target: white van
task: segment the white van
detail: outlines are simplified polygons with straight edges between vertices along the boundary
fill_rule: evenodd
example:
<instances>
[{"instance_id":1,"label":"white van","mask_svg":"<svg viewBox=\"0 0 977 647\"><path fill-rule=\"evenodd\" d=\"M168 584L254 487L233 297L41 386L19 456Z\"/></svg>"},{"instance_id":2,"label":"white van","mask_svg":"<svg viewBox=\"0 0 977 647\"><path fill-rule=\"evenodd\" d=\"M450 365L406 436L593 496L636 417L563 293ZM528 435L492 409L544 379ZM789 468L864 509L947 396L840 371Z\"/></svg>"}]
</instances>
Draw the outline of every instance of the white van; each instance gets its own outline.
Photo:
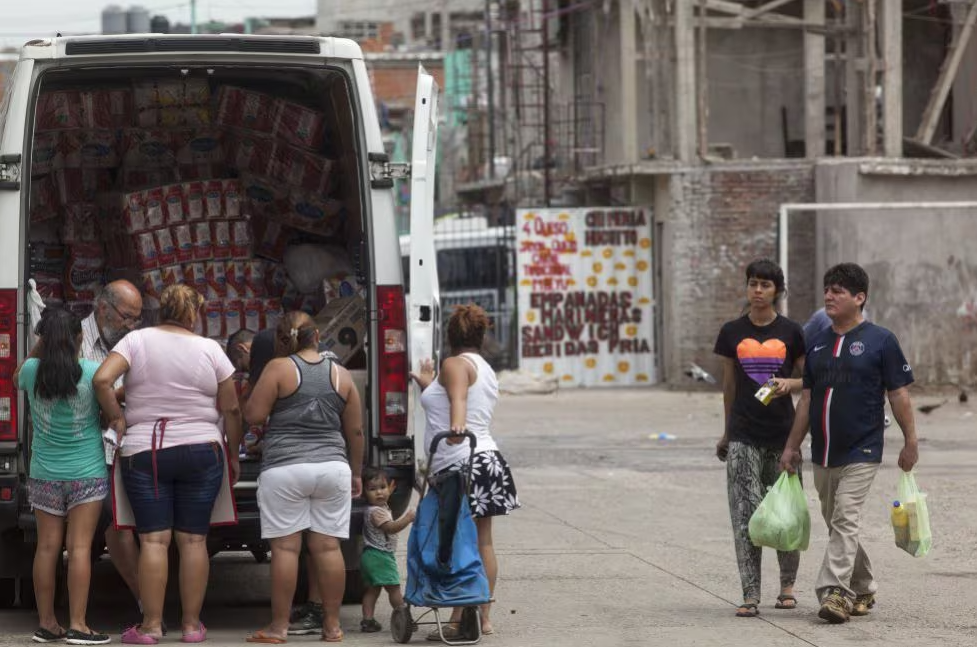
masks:
<instances>
[{"instance_id":1,"label":"white van","mask_svg":"<svg viewBox=\"0 0 977 647\"><path fill-rule=\"evenodd\" d=\"M141 280L148 298L167 283L188 282L209 293L204 335L221 338L240 327L256 328L272 323L283 307L319 308L322 294L296 294L279 261L286 244L313 243L339 250L355 275L336 281L359 306L360 341L343 360L361 386L366 411L367 463L386 468L398 482L394 514L407 505L416 470L409 391L409 367L435 355L439 291L432 246L419 243L413 249L409 313L394 216L393 178L410 174L412 185L411 224L415 241L431 241L438 90L431 76L419 69L411 168L387 163L369 78L358 44L335 38L222 35L124 35L33 40L25 45L0 103L0 607L29 592L35 530L25 491L31 432L26 400L10 379L30 344L27 284L33 277L44 295L84 314L90 308L96 283L117 276ZM257 463L244 464L236 491L240 524L212 532L212 549L260 549L255 494ZM354 501L353 540L344 544L347 569L358 570L360 516ZM361 580L357 572L346 579L354 599Z\"/></svg>"}]
</instances>

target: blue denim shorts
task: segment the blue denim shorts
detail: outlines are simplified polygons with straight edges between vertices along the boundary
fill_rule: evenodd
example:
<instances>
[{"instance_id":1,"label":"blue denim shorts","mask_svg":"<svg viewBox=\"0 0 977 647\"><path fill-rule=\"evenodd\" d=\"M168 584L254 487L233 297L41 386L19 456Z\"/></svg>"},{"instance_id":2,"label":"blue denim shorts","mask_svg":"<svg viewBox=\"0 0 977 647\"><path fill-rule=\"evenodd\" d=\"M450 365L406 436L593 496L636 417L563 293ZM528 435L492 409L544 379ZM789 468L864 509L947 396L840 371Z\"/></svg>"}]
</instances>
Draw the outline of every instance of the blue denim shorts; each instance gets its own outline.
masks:
<instances>
[{"instance_id":1,"label":"blue denim shorts","mask_svg":"<svg viewBox=\"0 0 977 647\"><path fill-rule=\"evenodd\" d=\"M220 444L211 442L198 444L180 445L156 451L156 469L154 474L152 451L145 451L121 459L123 482L134 514L137 532L141 534L171 529L197 535L207 535L213 508L221 486L224 470L224 452Z\"/></svg>"}]
</instances>

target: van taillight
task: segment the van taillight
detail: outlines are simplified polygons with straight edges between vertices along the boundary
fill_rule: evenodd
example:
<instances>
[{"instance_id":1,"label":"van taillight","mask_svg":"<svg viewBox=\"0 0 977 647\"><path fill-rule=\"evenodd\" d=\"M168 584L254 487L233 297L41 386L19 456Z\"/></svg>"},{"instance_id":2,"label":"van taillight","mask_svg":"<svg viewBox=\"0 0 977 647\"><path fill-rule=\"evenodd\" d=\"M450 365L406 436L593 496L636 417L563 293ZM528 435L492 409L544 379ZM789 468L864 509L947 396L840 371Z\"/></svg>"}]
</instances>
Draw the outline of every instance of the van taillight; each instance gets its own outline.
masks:
<instances>
[{"instance_id":1,"label":"van taillight","mask_svg":"<svg viewBox=\"0 0 977 647\"><path fill-rule=\"evenodd\" d=\"M408 368L405 294L402 286L377 286L376 293L378 307L379 363L380 433L386 435L398 434L403 436L407 431L407 406Z\"/></svg>"},{"instance_id":2,"label":"van taillight","mask_svg":"<svg viewBox=\"0 0 977 647\"><path fill-rule=\"evenodd\" d=\"M17 334L16 323L17 301L17 290L0 290L0 441L16 441L18 432L17 425L17 389L13 381L13 374L17 365Z\"/></svg>"}]
</instances>

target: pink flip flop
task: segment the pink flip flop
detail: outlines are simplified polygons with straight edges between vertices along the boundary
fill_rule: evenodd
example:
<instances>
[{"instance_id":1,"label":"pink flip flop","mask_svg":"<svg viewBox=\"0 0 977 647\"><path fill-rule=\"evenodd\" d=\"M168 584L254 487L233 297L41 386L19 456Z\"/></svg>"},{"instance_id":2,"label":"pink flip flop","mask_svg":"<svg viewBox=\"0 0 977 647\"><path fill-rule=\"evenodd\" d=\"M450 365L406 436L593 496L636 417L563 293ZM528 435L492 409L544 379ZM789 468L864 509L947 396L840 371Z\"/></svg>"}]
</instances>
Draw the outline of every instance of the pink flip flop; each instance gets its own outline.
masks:
<instances>
[{"instance_id":1,"label":"pink flip flop","mask_svg":"<svg viewBox=\"0 0 977 647\"><path fill-rule=\"evenodd\" d=\"M121 642L124 644L147 645L157 645L159 642L159 638L139 631L140 625L135 625L125 630L121 637Z\"/></svg>"},{"instance_id":2,"label":"pink flip flop","mask_svg":"<svg viewBox=\"0 0 977 647\"><path fill-rule=\"evenodd\" d=\"M207 637L207 629L201 621L197 630L187 632L182 635L181 642L186 643L200 643L205 641Z\"/></svg>"}]
</instances>

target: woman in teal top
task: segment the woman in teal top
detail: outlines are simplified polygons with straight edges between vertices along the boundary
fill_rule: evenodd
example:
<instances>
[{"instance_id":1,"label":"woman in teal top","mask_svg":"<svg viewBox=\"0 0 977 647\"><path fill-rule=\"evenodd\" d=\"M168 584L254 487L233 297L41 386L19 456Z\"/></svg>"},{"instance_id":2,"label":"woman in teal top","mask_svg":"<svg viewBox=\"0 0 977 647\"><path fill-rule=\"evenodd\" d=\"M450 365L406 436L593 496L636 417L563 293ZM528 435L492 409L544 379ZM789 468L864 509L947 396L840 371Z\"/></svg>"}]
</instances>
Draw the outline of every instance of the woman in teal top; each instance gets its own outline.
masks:
<instances>
[{"instance_id":1,"label":"woman in teal top","mask_svg":"<svg viewBox=\"0 0 977 647\"><path fill-rule=\"evenodd\" d=\"M32 639L42 643L64 640L69 644L92 645L109 643L109 636L92 630L86 621L91 571L91 548L103 501L110 491L99 422L99 409L92 386L92 378L99 364L78 357L82 339L81 320L69 311L49 308L44 311L36 331L39 337L29 356L14 374L14 382L27 393L33 426L32 451L28 484L28 497L35 514L38 537L33 568L33 579L40 624ZM64 632L54 613L55 571L64 544L67 548L70 627ZM67 520L67 536L65 545L65 524Z\"/></svg>"}]
</instances>

